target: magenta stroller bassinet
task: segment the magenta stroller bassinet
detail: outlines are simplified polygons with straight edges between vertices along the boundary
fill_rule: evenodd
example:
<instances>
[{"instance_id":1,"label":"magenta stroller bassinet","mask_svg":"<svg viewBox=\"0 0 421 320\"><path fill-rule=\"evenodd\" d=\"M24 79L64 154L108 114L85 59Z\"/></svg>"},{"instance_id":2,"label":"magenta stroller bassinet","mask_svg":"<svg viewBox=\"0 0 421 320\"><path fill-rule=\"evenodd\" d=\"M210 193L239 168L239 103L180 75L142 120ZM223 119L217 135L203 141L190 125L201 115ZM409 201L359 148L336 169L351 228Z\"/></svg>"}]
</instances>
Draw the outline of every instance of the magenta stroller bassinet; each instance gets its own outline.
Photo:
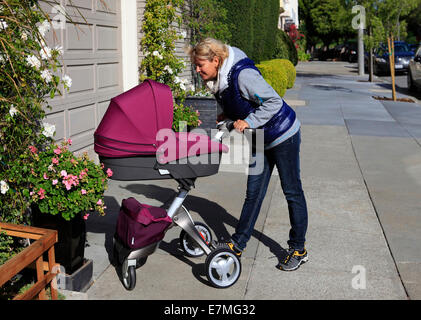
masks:
<instances>
[{"instance_id":1,"label":"magenta stroller bassinet","mask_svg":"<svg viewBox=\"0 0 421 320\"><path fill-rule=\"evenodd\" d=\"M209 176L218 173L222 153L228 152L228 147L221 143L221 131L212 140L208 135L184 132L175 133L171 130L173 118L173 98L169 86L147 79L141 84L111 99L110 104L94 135L95 139L95 151L99 156L100 162L104 164L104 170L110 168L113 172L112 179L129 181L163 179L175 179L179 184L179 192L168 209L164 213L172 222L169 227L175 224L181 227L180 244L187 256L196 257L206 254L206 275L212 286L227 288L237 281L241 272L241 263L238 257L226 246L218 244L212 240L211 230L203 223L193 221L187 209L183 206L183 202L198 177ZM145 262L147 257L157 249L160 241L136 247L135 243L128 243L130 236L120 234L122 229L120 224L116 231L114 242L115 260L121 268L122 283L129 291L135 287L136 277L136 267ZM147 211L132 212L123 206L119 215L127 214L136 217ZM140 225L142 233L154 229L145 224ZM153 223L152 219L145 219L141 217L136 221ZM163 234L146 238L163 239ZM119 222L128 219L119 216ZM156 208L155 212L163 211L163 208ZM140 203L132 208L142 207Z\"/></svg>"}]
</instances>

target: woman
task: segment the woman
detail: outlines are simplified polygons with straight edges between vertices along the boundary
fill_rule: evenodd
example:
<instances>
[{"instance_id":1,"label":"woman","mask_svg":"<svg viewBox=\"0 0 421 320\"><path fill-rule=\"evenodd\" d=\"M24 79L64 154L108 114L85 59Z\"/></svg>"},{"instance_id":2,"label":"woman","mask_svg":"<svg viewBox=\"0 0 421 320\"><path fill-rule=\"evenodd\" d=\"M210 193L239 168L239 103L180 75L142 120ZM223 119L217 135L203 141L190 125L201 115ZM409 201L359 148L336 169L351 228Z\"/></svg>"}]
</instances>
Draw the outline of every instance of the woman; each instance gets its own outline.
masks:
<instances>
[{"instance_id":1,"label":"woman","mask_svg":"<svg viewBox=\"0 0 421 320\"><path fill-rule=\"evenodd\" d=\"M288 243L289 247L287 257L277 265L282 270L289 271L296 270L300 265L308 260L308 256L305 246L305 236L308 222L306 200L301 186L299 157L300 135L300 121L296 118L295 113L263 78L251 59L247 58L244 52L237 48L229 46L218 40L207 38L191 49L189 53L196 70L215 96L224 113L218 119L228 118L234 121L234 128L240 132L247 128L258 128L264 130L264 161L263 172L256 174L249 174L248 178L246 195L239 222L231 239L227 244L239 257L250 238L264 198L274 166L277 167L283 192L287 201L291 226Z\"/></svg>"}]
</instances>

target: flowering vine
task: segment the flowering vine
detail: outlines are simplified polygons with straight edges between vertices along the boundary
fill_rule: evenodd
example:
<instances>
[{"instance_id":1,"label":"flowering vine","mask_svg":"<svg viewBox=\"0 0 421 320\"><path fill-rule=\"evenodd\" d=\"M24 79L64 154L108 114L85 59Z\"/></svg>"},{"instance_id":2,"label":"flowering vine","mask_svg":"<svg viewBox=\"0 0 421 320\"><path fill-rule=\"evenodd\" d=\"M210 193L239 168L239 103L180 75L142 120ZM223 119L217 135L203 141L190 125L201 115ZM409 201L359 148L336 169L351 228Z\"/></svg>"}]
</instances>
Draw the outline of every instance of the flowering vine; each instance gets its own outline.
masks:
<instances>
[{"instance_id":1,"label":"flowering vine","mask_svg":"<svg viewBox=\"0 0 421 320\"><path fill-rule=\"evenodd\" d=\"M22 192L27 189L27 178L22 173L21 168L13 167L17 160L22 160L28 147L33 146L39 149L52 142L55 126L44 122L46 108L50 108L47 102L47 97L52 98L63 90L69 89L72 84L71 78L63 73L61 58L63 54L63 49L60 45L52 48L47 45L45 37L48 32L54 32L50 17L41 8L37 1L30 1L0 0L0 67L1 71L0 76L0 185L1 189L0 200L0 221L19 223L26 221L24 214L29 204L29 199Z\"/></svg>"},{"instance_id":2,"label":"flowering vine","mask_svg":"<svg viewBox=\"0 0 421 320\"><path fill-rule=\"evenodd\" d=\"M141 80L148 78L165 84L170 87L176 102L174 105L174 114L173 129L176 131L182 131L186 125L194 127L200 125L200 121L197 112L189 107L183 105L183 102L191 85L187 79L183 79L178 75L185 69L186 65L182 58L177 57L175 51L175 44L177 40L186 38L188 34L184 31L177 32L182 26L183 17L181 12L184 5L184 0L147 0L145 8L142 29L144 35L141 40L141 46L144 56L140 66L141 76Z\"/></svg>"}]
</instances>

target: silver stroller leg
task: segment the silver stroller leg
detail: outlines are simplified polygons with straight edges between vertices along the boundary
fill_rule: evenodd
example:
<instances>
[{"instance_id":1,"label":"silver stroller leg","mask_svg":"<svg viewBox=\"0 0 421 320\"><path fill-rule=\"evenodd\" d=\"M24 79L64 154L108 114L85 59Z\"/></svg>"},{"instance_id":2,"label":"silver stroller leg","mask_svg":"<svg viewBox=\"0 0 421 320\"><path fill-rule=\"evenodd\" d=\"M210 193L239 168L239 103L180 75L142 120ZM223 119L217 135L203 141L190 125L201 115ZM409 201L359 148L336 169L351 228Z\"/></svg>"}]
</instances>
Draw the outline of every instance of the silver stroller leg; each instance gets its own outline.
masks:
<instances>
[{"instance_id":1,"label":"silver stroller leg","mask_svg":"<svg viewBox=\"0 0 421 320\"><path fill-rule=\"evenodd\" d=\"M206 243L197 229L187 210L183 207L183 210L179 210L177 214L173 217L173 221L185 231L200 247L205 253L207 255L211 254L211 249Z\"/></svg>"}]
</instances>

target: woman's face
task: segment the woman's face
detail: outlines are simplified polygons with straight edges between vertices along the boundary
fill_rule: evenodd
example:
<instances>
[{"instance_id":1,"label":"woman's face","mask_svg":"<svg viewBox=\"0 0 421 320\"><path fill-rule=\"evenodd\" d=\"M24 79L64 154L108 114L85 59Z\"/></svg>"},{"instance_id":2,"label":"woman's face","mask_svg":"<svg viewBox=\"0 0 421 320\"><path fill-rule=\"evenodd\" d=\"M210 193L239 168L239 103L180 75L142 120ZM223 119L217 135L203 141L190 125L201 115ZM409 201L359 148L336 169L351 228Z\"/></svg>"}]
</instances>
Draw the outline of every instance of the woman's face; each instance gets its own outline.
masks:
<instances>
[{"instance_id":1,"label":"woman's face","mask_svg":"<svg viewBox=\"0 0 421 320\"><path fill-rule=\"evenodd\" d=\"M196 67L195 69L198 74L199 72L199 74L204 81L209 81L216 80L218 73L219 59L220 58L215 56L211 61L206 59L195 59L194 63Z\"/></svg>"}]
</instances>

